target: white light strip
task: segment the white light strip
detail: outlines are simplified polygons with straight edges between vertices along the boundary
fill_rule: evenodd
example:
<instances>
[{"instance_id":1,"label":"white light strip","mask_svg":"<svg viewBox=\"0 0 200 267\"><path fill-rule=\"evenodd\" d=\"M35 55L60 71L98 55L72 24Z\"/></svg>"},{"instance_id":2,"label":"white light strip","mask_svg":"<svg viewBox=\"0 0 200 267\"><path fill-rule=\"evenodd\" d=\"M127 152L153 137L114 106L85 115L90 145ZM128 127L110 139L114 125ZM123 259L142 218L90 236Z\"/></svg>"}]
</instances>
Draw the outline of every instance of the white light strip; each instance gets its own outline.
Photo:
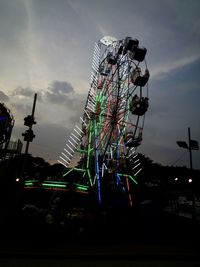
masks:
<instances>
[{"instance_id":1,"label":"white light strip","mask_svg":"<svg viewBox=\"0 0 200 267\"><path fill-rule=\"evenodd\" d=\"M98 79L96 75L92 70L91 74L91 78L96 80L97 82L97 78Z\"/></svg>"},{"instance_id":2,"label":"white light strip","mask_svg":"<svg viewBox=\"0 0 200 267\"><path fill-rule=\"evenodd\" d=\"M94 101L95 103L96 101L96 96L93 92L91 95L90 93L88 99L90 99Z\"/></svg>"},{"instance_id":3,"label":"white light strip","mask_svg":"<svg viewBox=\"0 0 200 267\"><path fill-rule=\"evenodd\" d=\"M92 66L95 70L96 72L99 68L99 65L95 62L97 61L93 61Z\"/></svg>"},{"instance_id":4,"label":"white light strip","mask_svg":"<svg viewBox=\"0 0 200 267\"><path fill-rule=\"evenodd\" d=\"M94 90L90 90L89 96L93 99L95 100L97 95L95 90L92 88Z\"/></svg>"},{"instance_id":5,"label":"white light strip","mask_svg":"<svg viewBox=\"0 0 200 267\"><path fill-rule=\"evenodd\" d=\"M97 58L93 58L92 64L92 68L94 65L97 69L98 71L99 67L99 60ZM96 70L96 72L97 72L97 71Z\"/></svg>"},{"instance_id":6,"label":"white light strip","mask_svg":"<svg viewBox=\"0 0 200 267\"><path fill-rule=\"evenodd\" d=\"M82 137L80 133L74 128L74 131L81 137Z\"/></svg>"},{"instance_id":7,"label":"white light strip","mask_svg":"<svg viewBox=\"0 0 200 267\"><path fill-rule=\"evenodd\" d=\"M97 42L95 42L94 47L94 49L98 49L100 52L100 50L99 46Z\"/></svg>"},{"instance_id":8,"label":"white light strip","mask_svg":"<svg viewBox=\"0 0 200 267\"><path fill-rule=\"evenodd\" d=\"M61 152L70 162L71 160L64 152Z\"/></svg>"},{"instance_id":9,"label":"white light strip","mask_svg":"<svg viewBox=\"0 0 200 267\"><path fill-rule=\"evenodd\" d=\"M67 168L68 168L68 166L59 160L56 161L58 162Z\"/></svg>"},{"instance_id":10,"label":"white light strip","mask_svg":"<svg viewBox=\"0 0 200 267\"><path fill-rule=\"evenodd\" d=\"M96 43L94 46L94 50L93 55L95 52L98 53L100 52L100 49L98 45Z\"/></svg>"},{"instance_id":11,"label":"white light strip","mask_svg":"<svg viewBox=\"0 0 200 267\"><path fill-rule=\"evenodd\" d=\"M135 152L134 150L129 156L129 159Z\"/></svg>"},{"instance_id":12,"label":"white light strip","mask_svg":"<svg viewBox=\"0 0 200 267\"><path fill-rule=\"evenodd\" d=\"M94 180L92 186L95 184L96 180L96 176L95 174Z\"/></svg>"},{"instance_id":13,"label":"white light strip","mask_svg":"<svg viewBox=\"0 0 200 267\"><path fill-rule=\"evenodd\" d=\"M91 83L93 83L97 84L98 80L98 78L94 76L92 76L90 80Z\"/></svg>"},{"instance_id":14,"label":"white light strip","mask_svg":"<svg viewBox=\"0 0 200 267\"><path fill-rule=\"evenodd\" d=\"M94 88L91 88L89 94L94 95L95 98L96 96L96 92L92 89Z\"/></svg>"},{"instance_id":15,"label":"white light strip","mask_svg":"<svg viewBox=\"0 0 200 267\"><path fill-rule=\"evenodd\" d=\"M81 116L80 119L83 123L86 127L87 125Z\"/></svg>"},{"instance_id":16,"label":"white light strip","mask_svg":"<svg viewBox=\"0 0 200 267\"><path fill-rule=\"evenodd\" d=\"M92 79L91 82L92 83L96 86L97 84L97 80L96 79Z\"/></svg>"},{"instance_id":17,"label":"white light strip","mask_svg":"<svg viewBox=\"0 0 200 267\"><path fill-rule=\"evenodd\" d=\"M97 63L94 61L93 61L92 66L93 70L94 68L96 72L97 71L99 67Z\"/></svg>"},{"instance_id":18,"label":"white light strip","mask_svg":"<svg viewBox=\"0 0 200 267\"><path fill-rule=\"evenodd\" d=\"M94 54L93 52L93 59L95 57L100 58L100 49L98 48L96 49L95 50L96 53Z\"/></svg>"},{"instance_id":19,"label":"white light strip","mask_svg":"<svg viewBox=\"0 0 200 267\"><path fill-rule=\"evenodd\" d=\"M108 169L105 163L103 163L104 166L106 170Z\"/></svg>"},{"instance_id":20,"label":"white light strip","mask_svg":"<svg viewBox=\"0 0 200 267\"><path fill-rule=\"evenodd\" d=\"M94 111L91 107L87 106L87 110L88 109L92 112L94 113Z\"/></svg>"},{"instance_id":21,"label":"white light strip","mask_svg":"<svg viewBox=\"0 0 200 267\"><path fill-rule=\"evenodd\" d=\"M74 154L75 151L67 144L66 145Z\"/></svg>"},{"instance_id":22,"label":"white light strip","mask_svg":"<svg viewBox=\"0 0 200 267\"><path fill-rule=\"evenodd\" d=\"M104 177L104 164L102 167L102 177Z\"/></svg>"},{"instance_id":23,"label":"white light strip","mask_svg":"<svg viewBox=\"0 0 200 267\"><path fill-rule=\"evenodd\" d=\"M96 103L96 96L91 94L90 94L87 100L88 101L92 102L95 106Z\"/></svg>"},{"instance_id":24,"label":"white light strip","mask_svg":"<svg viewBox=\"0 0 200 267\"><path fill-rule=\"evenodd\" d=\"M76 124L75 126L80 132L84 133Z\"/></svg>"},{"instance_id":25,"label":"white light strip","mask_svg":"<svg viewBox=\"0 0 200 267\"><path fill-rule=\"evenodd\" d=\"M140 171L141 173L142 168L138 170L139 171L135 173L134 176L136 176Z\"/></svg>"},{"instance_id":26,"label":"white light strip","mask_svg":"<svg viewBox=\"0 0 200 267\"><path fill-rule=\"evenodd\" d=\"M95 112L95 107L93 106L88 102L87 107L88 108L92 110L92 112Z\"/></svg>"},{"instance_id":27,"label":"white light strip","mask_svg":"<svg viewBox=\"0 0 200 267\"><path fill-rule=\"evenodd\" d=\"M65 152L66 151L72 158L73 156L68 150L64 148Z\"/></svg>"},{"instance_id":28,"label":"white light strip","mask_svg":"<svg viewBox=\"0 0 200 267\"><path fill-rule=\"evenodd\" d=\"M98 52L97 53L93 53L93 57L92 60L94 61L96 61L94 60L99 61L100 56Z\"/></svg>"},{"instance_id":29,"label":"white light strip","mask_svg":"<svg viewBox=\"0 0 200 267\"><path fill-rule=\"evenodd\" d=\"M98 58L99 60L100 56L100 51L98 49L94 49L93 58L94 60L94 58Z\"/></svg>"},{"instance_id":30,"label":"white light strip","mask_svg":"<svg viewBox=\"0 0 200 267\"><path fill-rule=\"evenodd\" d=\"M98 52L101 52L97 50L99 49L94 49L93 58L94 60L94 58L97 59L95 58L99 59L100 57L100 53Z\"/></svg>"},{"instance_id":31,"label":"white light strip","mask_svg":"<svg viewBox=\"0 0 200 267\"><path fill-rule=\"evenodd\" d=\"M74 133L70 134L74 137L80 142L80 138L78 138Z\"/></svg>"},{"instance_id":32,"label":"white light strip","mask_svg":"<svg viewBox=\"0 0 200 267\"><path fill-rule=\"evenodd\" d=\"M59 158L63 160L65 162L69 164L71 162L69 162L65 159L63 157L59 156Z\"/></svg>"},{"instance_id":33,"label":"white light strip","mask_svg":"<svg viewBox=\"0 0 200 267\"><path fill-rule=\"evenodd\" d=\"M99 46L94 46L94 50L93 55L95 54L95 56L99 57L100 55L100 50Z\"/></svg>"},{"instance_id":34,"label":"white light strip","mask_svg":"<svg viewBox=\"0 0 200 267\"><path fill-rule=\"evenodd\" d=\"M72 146L73 147L76 149L76 147L69 139L68 141Z\"/></svg>"},{"instance_id":35,"label":"white light strip","mask_svg":"<svg viewBox=\"0 0 200 267\"><path fill-rule=\"evenodd\" d=\"M89 99L88 97L88 102L94 106L95 106L96 102L94 98L90 97Z\"/></svg>"},{"instance_id":36,"label":"white light strip","mask_svg":"<svg viewBox=\"0 0 200 267\"><path fill-rule=\"evenodd\" d=\"M110 146L110 150L111 160L113 157L113 152L111 147Z\"/></svg>"},{"instance_id":37,"label":"white light strip","mask_svg":"<svg viewBox=\"0 0 200 267\"><path fill-rule=\"evenodd\" d=\"M134 167L133 166L132 170L135 169L140 165L142 164L140 163L138 164Z\"/></svg>"},{"instance_id":38,"label":"white light strip","mask_svg":"<svg viewBox=\"0 0 200 267\"><path fill-rule=\"evenodd\" d=\"M93 108L95 108L95 106L91 101L87 101L89 102L86 104L88 104Z\"/></svg>"},{"instance_id":39,"label":"white light strip","mask_svg":"<svg viewBox=\"0 0 200 267\"><path fill-rule=\"evenodd\" d=\"M98 46L94 46L94 50L93 55L97 54L99 50Z\"/></svg>"},{"instance_id":40,"label":"white light strip","mask_svg":"<svg viewBox=\"0 0 200 267\"><path fill-rule=\"evenodd\" d=\"M134 164L140 161L139 160L138 158L135 162L134 160Z\"/></svg>"},{"instance_id":41,"label":"white light strip","mask_svg":"<svg viewBox=\"0 0 200 267\"><path fill-rule=\"evenodd\" d=\"M89 102L90 100L92 104L93 103L95 106L96 104L96 98L97 97L91 96L88 98Z\"/></svg>"},{"instance_id":42,"label":"white light strip","mask_svg":"<svg viewBox=\"0 0 200 267\"><path fill-rule=\"evenodd\" d=\"M88 113L87 112L85 108L84 110L88 118L91 119Z\"/></svg>"},{"instance_id":43,"label":"white light strip","mask_svg":"<svg viewBox=\"0 0 200 267\"><path fill-rule=\"evenodd\" d=\"M90 98L90 100L89 98L87 103L91 103L89 104L95 108L96 106L96 101Z\"/></svg>"},{"instance_id":44,"label":"white light strip","mask_svg":"<svg viewBox=\"0 0 200 267\"><path fill-rule=\"evenodd\" d=\"M73 142L77 144L78 145L79 144L71 135L70 137L72 141L73 139Z\"/></svg>"},{"instance_id":45,"label":"white light strip","mask_svg":"<svg viewBox=\"0 0 200 267\"><path fill-rule=\"evenodd\" d=\"M118 124L122 121L124 117L121 117L119 121L118 119L118 123L117 121Z\"/></svg>"}]
</instances>

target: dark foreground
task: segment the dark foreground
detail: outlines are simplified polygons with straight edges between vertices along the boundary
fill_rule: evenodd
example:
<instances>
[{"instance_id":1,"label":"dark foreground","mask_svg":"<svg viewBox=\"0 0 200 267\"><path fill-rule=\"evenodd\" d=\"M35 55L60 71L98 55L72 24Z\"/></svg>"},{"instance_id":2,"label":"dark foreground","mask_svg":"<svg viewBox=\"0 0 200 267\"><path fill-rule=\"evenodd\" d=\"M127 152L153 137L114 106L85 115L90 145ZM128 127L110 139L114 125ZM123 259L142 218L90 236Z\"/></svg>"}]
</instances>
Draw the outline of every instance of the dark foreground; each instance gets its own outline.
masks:
<instances>
[{"instance_id":1,"label":"dark foreground","mask_svg":"<svg viewBox=\"0 0 200 267\"><path fill-rule=\"evenodd\" d=\"M45 225L27 224L18 221L1 225L0 262L0 267L15 266L38 266L56 266L60 267L65 266L147 266L200 266L200 223L191 219L180 217L166 213L149 213L143 212L139 217L134 215L128 216L125 214L113 214L105 224L100 224L90 225L90 229L86 228L76 228L72 225L67 228L60 226Z\"/></svg>"}]
</instances>

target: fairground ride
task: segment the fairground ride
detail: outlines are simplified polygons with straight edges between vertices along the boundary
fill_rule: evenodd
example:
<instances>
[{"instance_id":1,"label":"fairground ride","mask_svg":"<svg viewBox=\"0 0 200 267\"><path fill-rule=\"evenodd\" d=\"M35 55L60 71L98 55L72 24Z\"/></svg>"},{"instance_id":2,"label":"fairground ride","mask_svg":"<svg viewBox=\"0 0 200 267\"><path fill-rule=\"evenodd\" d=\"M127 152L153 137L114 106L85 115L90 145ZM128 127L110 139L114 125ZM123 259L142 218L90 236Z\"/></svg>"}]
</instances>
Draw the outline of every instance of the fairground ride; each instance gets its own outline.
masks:
<instances>
[{"instance_id":1,"label":"fairground ride","mask_svg":"<svg viewBox=\"0 0 200 267\"><path fill-rule=\"evenodd\" d=\"M91 190L95 192L97 201L100 205L104 204L110 191L120 191L127 196L127 201L131 207L133 204L132 188L137 182L137 177L141 170L141 166L136 149L142 142L145 114L149 106L148 91L148 81L150 75L147 66L145 58L147 50L143 47L139 46L139 41L130 37L119 40L110 36L105 36L95 44L93 57L90 88L88 94L83 114L80 118L80 122L74 128L59 158L58 162L66 167L66 171L63 176L63 179L74 176L74 185L80 189L87 190ZM70 167L70 161L78 156L80 160L76 167Z\"/></svg>"},{"instance_id":2,"label":"fairground ride","mask_svg":"<svg viewBox=\"0 0 200 267\"><path fill-rule=\"evenodd\" d=\"M10 140L12 131L14 124L14 120L13 115L12 115L10 110L8 109L4 103L0 103L0 159L4 157L6 153L7 148Z\"/></svg>"}]
</instances>

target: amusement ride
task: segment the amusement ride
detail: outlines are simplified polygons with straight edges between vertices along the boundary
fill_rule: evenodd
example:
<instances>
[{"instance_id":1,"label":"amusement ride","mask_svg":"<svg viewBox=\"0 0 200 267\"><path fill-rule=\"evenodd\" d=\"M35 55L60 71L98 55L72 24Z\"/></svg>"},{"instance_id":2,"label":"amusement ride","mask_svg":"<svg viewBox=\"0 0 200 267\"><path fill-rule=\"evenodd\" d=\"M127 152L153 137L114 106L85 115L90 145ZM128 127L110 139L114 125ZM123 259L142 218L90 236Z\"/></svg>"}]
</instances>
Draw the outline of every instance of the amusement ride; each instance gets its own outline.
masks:
<instances>
[{"instance_id":1,"label":"amusement ride","mask_svg":"<svg viewBox=\"0 0 200 267\"><path fill-rule=\"evenodd\" d=\"M13 115L12 115L10 110L8 109L4 103L0 103L0 150L1 154L0 155L0 159L5 156L6 152L11 136L12 131L14 124L14 120Z\"/></svg>"},{"instance_id":2,"label":"amusement ride","mask_svg":"<svg viewBox=\"0 0 200 267\"><path fill-rule=\"evenodd\" d=\"M149 106L148 89L148 81L150 76L145 59L147 49L139 45L139 40L129 37L119 40L110 36L105 36L95 44L92 65L90 88L87 97L83 115L75 126L59 158L58 162L67 168L62 177L67 181L68 176L74 176L74 189L82 191L94 191L99 205L104 204L110 191L116 191L121 192L127 196L127 201L131 207L133 204L132 187L137 183L137 176L142 170L140 161L136 152L137 148L142 142L145 116ZM80 158L77 166L71 168L70 164L73 158Z\"/></svg>"}]
</instances>

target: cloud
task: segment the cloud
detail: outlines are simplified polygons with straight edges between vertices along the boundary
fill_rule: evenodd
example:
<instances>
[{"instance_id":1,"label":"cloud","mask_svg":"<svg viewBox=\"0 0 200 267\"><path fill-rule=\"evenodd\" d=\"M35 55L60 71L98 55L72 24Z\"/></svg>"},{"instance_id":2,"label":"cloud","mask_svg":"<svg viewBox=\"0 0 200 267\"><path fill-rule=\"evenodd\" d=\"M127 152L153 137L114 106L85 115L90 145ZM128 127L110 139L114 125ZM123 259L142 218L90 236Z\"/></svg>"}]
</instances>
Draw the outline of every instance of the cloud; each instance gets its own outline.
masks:
<instances>
[{"instance_id":1,"label":"cloud","mask_svg":"<svg viewBox=\"0 0 200 267\"><path fill-rule=\"evenodd\" d=\"M74 90L71 84L67 82L63 81L53 81L48 88L48 91L44 92L44 99L45 97L47 102L48 101L55 104L63 104L67 102L68 102L70 95L74 93Z\"/></svg>"},{"instance_id":2,"label":"cloud","mask_svg":"<svg viewBox=\"0 0 200 267\"><path fill-rule=\"evenodd\" d=\"M30 97L31 95L31 98L34 94L35 93L33 89L29 87L24 88L20 86L18 87L13 91L12 95L15 96L19 96Z\"/></svg>"},{"instance_id":3,"label":"cloud","mask_svg":"<svg viewBox=\"0 0 200 267\"><path fill-rule=\"evenodd\" d=\"M0 91L0 101L7 102L9 101L9 97L2 91Z\"/></svg>"},{"instance_id":4,"label":"cloud","mask_svg":"<svg viewBox=\"0 0 200 267\"><path fill-rule=\"evenodd\" d=\"M67 94L73 92L74 92L74 90L70 83L63 81L53 81L50 86L49 89L51 91L58 94Z\"/></svg>"},{"instance_id":5,"label":"cloud","mask_svg":"<svg viewBox=\"0 0 200 267\"><path fill-rule=\"evenodd\" d=\"M176 71L193 63L199 60L200 58L200 54L199 54L188 57L182 58L179 59L179 60L167 63L168 64L162 64L161 66L157 66L152 69L151 72L151 78L154 78L161 77L161 78L169 73Z\"/></svg>"},{"instance_id":6,"label":"cloud","mask_svg":"<svg viewBox=\"0 0 200 267\"><path fill-rule=\"evenodd\" d=\"M38 101L36 105L35 116L38 123L54 122L58 125L67 125L71 127L79 118L83 114L84 104L86 100L86 94L76 93L72 85L65 81L52 81L48 88L40 90L38 94ZM22 123L24 117L31 112L33 103L33 97L35 92L32 88L28 87L24 87L18 86L11 94L12 98L10 98L10 104L12 108L12 111L16 120L16 124L19 125Z\"/></svg>"}]
</instances>

